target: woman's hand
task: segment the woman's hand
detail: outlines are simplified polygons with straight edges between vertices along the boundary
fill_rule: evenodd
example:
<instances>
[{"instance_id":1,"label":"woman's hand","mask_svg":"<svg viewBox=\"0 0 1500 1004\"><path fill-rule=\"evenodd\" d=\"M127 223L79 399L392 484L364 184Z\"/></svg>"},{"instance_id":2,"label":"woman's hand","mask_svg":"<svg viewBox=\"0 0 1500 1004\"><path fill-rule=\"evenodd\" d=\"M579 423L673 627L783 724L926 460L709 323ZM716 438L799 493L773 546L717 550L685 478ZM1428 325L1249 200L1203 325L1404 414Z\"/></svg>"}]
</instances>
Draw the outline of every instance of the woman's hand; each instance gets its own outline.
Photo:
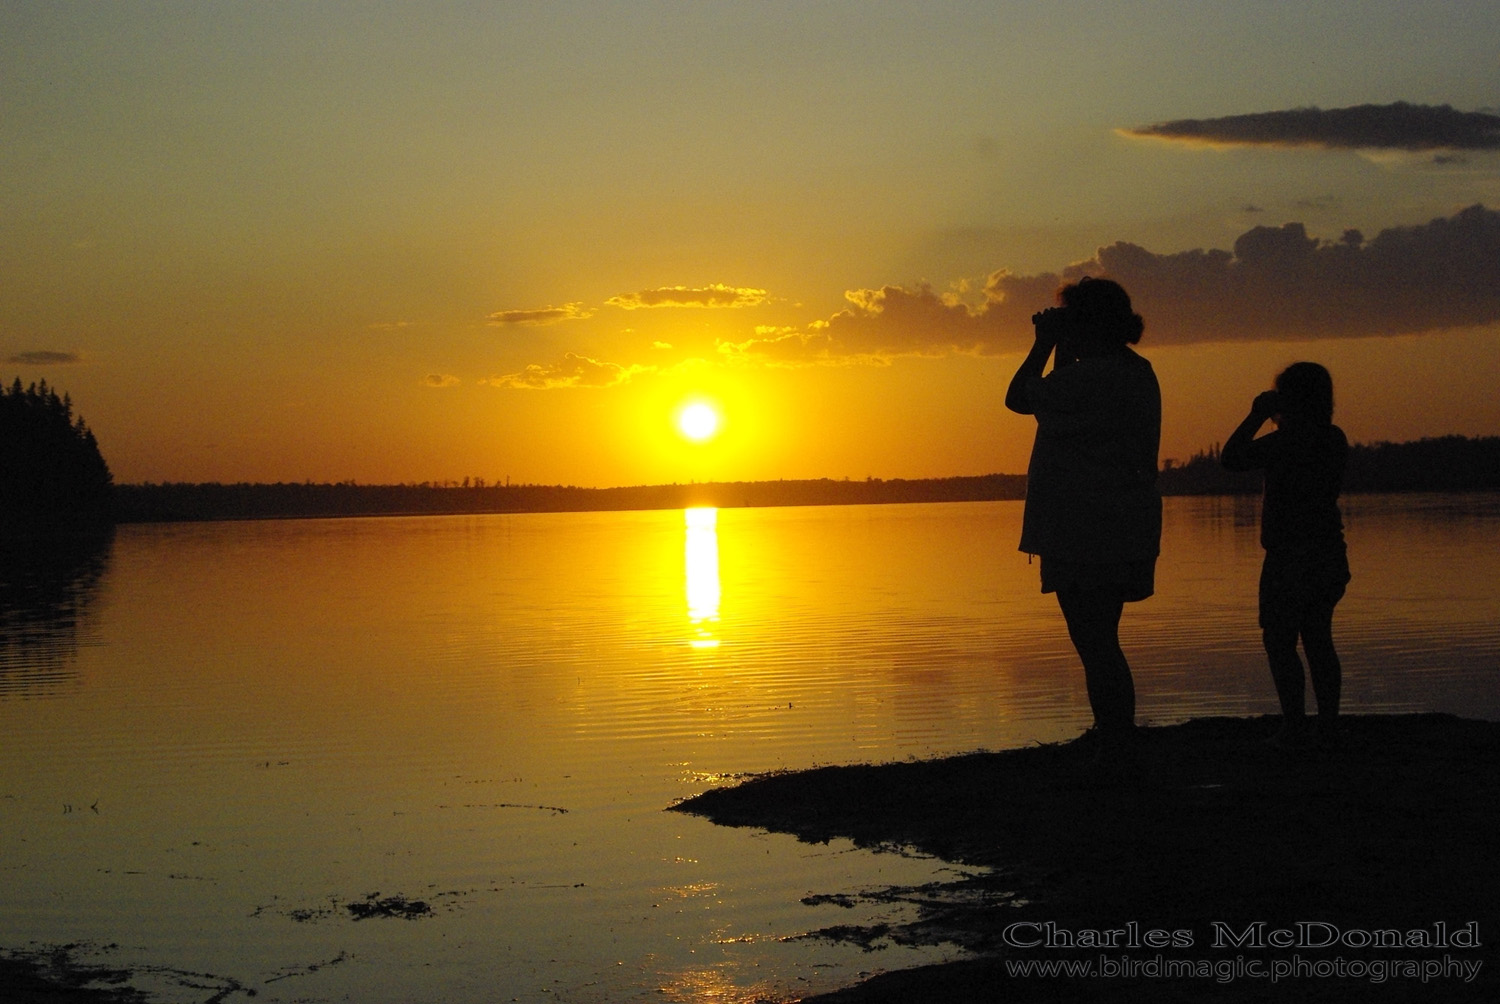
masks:
<instances>
[{"instance_id":1,"label":"woman's hand","mask_svg":"<svg viewBox=\"0 0 1500 1004\"><path fill-rule=\"evenodd\" d=\"M1049 308L1033 315L1035 338L1032 348L1013 377L1006 393L1005 404L1008 409L1019 414L1035 414L1027 390L1028 381L1040 379L1047 360L1051 355L1064 328L1064 312L1059 308Z\"/></svg>"},{"instance_id":2,"label":"woman's hand","mask_svg":"<svg viewBox=\"0 0 1500 1004\"><path fill-rule=\"evenodd\" d=\"M1034 327L1036 344L1050 350L1057 345L1067 328L1067 311L1060 307L1048 308L1033 315L1032 320Z\"/></svg>"},{"instance_id":3,"label":"woman's hand","mask_svg":"<svg viewBox=\"0 0 1500 1004\"><path fill-rule=\"evenodd\" d=\"M1250 415L1263 422L1272 418L1280 412L1279 395L1276 390L1269 390L1258 394L1252 403Z\"/></svg>"}]
</instances>

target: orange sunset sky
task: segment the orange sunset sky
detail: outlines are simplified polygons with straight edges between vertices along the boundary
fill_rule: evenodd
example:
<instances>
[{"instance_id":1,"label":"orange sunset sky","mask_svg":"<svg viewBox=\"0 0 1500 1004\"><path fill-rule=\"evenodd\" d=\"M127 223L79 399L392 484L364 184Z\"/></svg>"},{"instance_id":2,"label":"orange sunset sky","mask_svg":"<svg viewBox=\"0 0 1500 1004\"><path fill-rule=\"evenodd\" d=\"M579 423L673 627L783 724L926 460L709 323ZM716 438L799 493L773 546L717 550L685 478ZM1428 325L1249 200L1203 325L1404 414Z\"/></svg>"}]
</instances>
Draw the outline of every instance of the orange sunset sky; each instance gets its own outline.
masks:
<instances>
[{"instance_id":1,"label":"orange sunset sky","mask_svg":"<svg viewBox=\"0 0 1500 1004\"><path fill-rule=\"evenodd\" d=\"M71 394L120 481L416 481L467 478L603 486L679 481L943 476L1025 471L1033 424L1002 409L1003 388L1030 341L1029 319L1066 275L1112 275L1134 295L1164 394L1163 458L1183 458L1222 439L1286 362L1315 358L1335 374L1339 421L1355 442L1500 432L1500 16L1483 2L817 2L409 3L4 2L0 13L0 379L45 380ZM701 444L680 436L673 415L693 400L711 402L722 424Z\"/></svg>"}]
</instances>

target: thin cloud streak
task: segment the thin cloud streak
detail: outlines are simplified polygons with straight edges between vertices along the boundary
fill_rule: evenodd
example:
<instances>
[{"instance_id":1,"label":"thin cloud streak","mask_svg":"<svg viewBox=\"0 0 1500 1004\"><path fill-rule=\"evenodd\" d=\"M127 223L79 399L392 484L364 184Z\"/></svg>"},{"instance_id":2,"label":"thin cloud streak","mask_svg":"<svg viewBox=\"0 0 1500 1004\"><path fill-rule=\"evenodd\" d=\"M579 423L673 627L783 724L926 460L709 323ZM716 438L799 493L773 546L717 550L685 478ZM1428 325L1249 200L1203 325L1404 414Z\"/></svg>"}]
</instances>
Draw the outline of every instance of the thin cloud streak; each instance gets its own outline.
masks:
<instances>
[{"instance_id":1,"label":"thin cloud streak","mask_svg":"<svg viewBox=\"0 0 1500 1004\"><path fill-rule=\"evenodd\" d=\"M561 323L566 321L588 319L594 312L584 307L582 303L567 303L560 307L549 307L537 309L520 309L499 311L488 315L488 322L494 326L542 326Z\"/></svg>"},{"instance_id":2,"label":"thin cloud streak","mask_svg":"<svg viewBox=\"0 0 1500 1004\"><path fill-rule=\"evenodd\" d=\"M593 359L567 351L559 362L548 364L531 364L518 372L489 378L480 382L494 387L529 390L542 390L579 387L602 388L622 383L651 368L637 365L625 366Z\"/></svg>"},{"instance_id":3,"label":"thin cloud streak","mask_svg":"<svg viewBox=\"0 0 1500 1004\"><path fill-rule=\"evenodd\" d=\"M1314 147L1327 149L1424 151L1500 150L1500 116L1483 112L1460 112L1447 105L1429 106L1399 102L1388 105L1370 105L1324 110L1315 107L1201 119L1181 119L1119 131L1126 136L1219 146L1241 146Z\"/></svg>"},{"instance_id":4,"label":"thin cloud streak","mask_svg":"<svg viewBox=\"0 0 1500 1004\"><path fill-rule=\"evenodd\" d=\"M666 287L623 294L607 299L607 304L627 310L666 307L710 308L740 308L760 305L766 300L767 290L712 284L705 287Z\"/></svg>"},{"instance_id":5,"label":"thin cloud streak","mask_svg":"<svg viewBox=\"0 0 1500 1004\"><path fill-rule=\"evenodd\" d=\"M45 350L33 350L16 353L5 360L9 364L36 366L59 365L71 365L78 364L83 362L82 356L76 353Z\"/></svg>"}]
</instances>

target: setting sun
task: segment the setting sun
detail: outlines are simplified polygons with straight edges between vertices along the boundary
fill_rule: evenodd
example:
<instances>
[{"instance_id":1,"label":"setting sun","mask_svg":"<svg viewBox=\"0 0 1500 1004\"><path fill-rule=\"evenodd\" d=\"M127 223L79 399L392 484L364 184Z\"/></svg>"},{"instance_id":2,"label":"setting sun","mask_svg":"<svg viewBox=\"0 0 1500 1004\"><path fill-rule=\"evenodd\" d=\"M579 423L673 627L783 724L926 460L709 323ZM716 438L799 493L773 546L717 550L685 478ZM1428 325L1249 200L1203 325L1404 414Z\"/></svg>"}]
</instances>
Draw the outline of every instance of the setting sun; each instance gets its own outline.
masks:
<instances>
[{"instance_id":1,"label":"setting sun","mask_svg":"<svg viewBox=\"0 0 1500 1004\"><path fill-rule=\"evenodd\" d=\"M720 414L712 405L701 401L688 404L679 411L677 417L677 427L683 436L695 442L704 442L711 438L718 432L721 422Z\"/></svg>"}]
</instances>

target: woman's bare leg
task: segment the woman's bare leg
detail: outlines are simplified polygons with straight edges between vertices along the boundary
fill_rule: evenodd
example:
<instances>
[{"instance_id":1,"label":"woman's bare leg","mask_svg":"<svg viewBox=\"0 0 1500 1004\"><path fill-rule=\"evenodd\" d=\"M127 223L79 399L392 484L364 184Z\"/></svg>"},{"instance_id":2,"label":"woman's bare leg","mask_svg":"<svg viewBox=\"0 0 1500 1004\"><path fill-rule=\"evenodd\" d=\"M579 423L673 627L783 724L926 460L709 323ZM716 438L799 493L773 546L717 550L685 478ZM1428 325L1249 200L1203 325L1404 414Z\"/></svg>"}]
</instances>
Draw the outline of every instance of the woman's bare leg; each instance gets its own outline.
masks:
<instances>
[{"instance_id":1,"label":"woman's bare leg","mask_svg":"<svg viewBox=\"0 0 1500 1004\"><path fill-rule=\"evenodd\" d=\"M1118 596L1098 590L1063 589L1057 595L1071 638L1083 664L1087 689L1097 728L1106 731L1128 729L1134 726L1135 692L1130 668L1119 642L1118 629L1124 603Z\"/></svg>"}]
</instances>

